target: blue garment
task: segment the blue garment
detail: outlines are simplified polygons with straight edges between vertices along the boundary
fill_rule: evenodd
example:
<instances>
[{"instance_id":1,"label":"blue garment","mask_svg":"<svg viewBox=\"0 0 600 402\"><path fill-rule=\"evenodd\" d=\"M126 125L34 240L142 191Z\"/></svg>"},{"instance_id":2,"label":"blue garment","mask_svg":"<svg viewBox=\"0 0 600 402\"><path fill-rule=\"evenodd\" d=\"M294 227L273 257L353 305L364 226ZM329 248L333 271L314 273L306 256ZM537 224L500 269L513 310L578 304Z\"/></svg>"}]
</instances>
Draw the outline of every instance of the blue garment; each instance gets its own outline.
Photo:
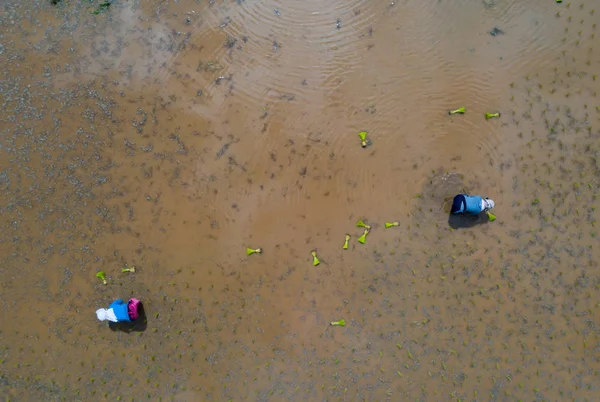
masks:
<instances>
[{"instance_id":1,"label":"blue garment","mask_svg":"<svg viewBox=\"0 0 600 402\"><path fill-rule=\"evenodd\" d=\"M483 200L481 196L471 196L464 194L460 194L455 197L453 203L451 212L454 214L458 214L462 213L472 215L477 215L482 212L482 202Z\"/></svg>"},{"instance_id":2,"label":"blue garment","mask_svg":"<svg viewBox=\"0 0 600 402\"><path fill-rule=\"evenodd\" d=\"M128 303L120 299L117 299L110 304L109 309L111 309L112 308L117 319L120 323L122 321L131 322L128 311Z\"/></svg>"}]
</instances>

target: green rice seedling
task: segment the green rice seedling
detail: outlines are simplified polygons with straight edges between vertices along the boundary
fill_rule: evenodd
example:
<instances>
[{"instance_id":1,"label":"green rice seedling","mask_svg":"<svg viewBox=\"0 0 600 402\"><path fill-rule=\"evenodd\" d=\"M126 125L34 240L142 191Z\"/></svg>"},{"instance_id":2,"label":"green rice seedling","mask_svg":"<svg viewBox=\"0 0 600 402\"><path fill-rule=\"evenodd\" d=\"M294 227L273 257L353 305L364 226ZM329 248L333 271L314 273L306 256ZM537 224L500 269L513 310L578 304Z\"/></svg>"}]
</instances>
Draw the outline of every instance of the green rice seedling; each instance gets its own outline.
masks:
<instances>
[{"instance_id":1,"label":"green rice seedling","mask_svg":"<svg viewBox=\"0 0 600 402\"><path fill-rule=\"evenodd\" d=\"M361 146L364 148L368 146L369 144L369 140L368 142L367 137L368 133L366 131L362 131L358 134L361 141Z\"/></svg>"},{"instance_id":2,"label":"green rice seedling","mask_svg":"<svg viewBox=\"0 0 600 402\"><path fill-rule=\"evenodd\" d=\"M386 230L388 228L395 227L399 226L399 222L395 221L396 222L385 222L385 226Z\"/></svg>"},{"instance_id":3,"label":"green rice seedling","mask_svg":"<svg viewBox=\"0 0 600 402\"><path fill-rule=\"evenodd\" d=\"M102 280L104 284L104 285L108 285L107 284L106 276L104 271L100 271L96 273L96 277Z\"/></svg>"},{"instance_id":4,"label":"green rice seedling","mask_svg":"<svg viewBox=\"0 0 600 402\"><path fill-rule=\"evenodd\" d=\"M453 110L449 110L448 113L450 115L461 114L465 114L466 110L466 108L465 107L461 107Z\"/></svg>"},{"instance_id":5,"label":"green rice seedling","mask_svg":"<svg viewBox=\"0 0 600 402\"><path fill-rule=\"evenodd\" d=\"M111 4L111 1L106 1L98 5L98 6L94 11L93 9L92 14L99 14L109 8Z\"/></svg>"},{"instance_id":6,"label":"green rice seedling","mask_svg":"<svg viewBox=\"0 0 600 402\"><path fill-rule=\"evenodd\" d=\"M334 321L330 322L330 325L333 326L340 326L344 327L346 324L344 319L342 319L338 321Z\"/></svg>"},{"instance_id":7,"label":"green rice seedling","mask_svg":"<svg viewBox=\"0 0 600 402\"><path fill-rule=\"evenodd\" d=\"M501 116L500 112L495 112L497 113L485 113L485 117L487 121L488 120L494 118L500 118Z\"/></svg>"},{"instance_id":8,"label":"green rice seedling","mask_svg":"<svg viewBox=\"0 0 600 402\"><path fill-rule=\"evenodd\" d=\"M366 237L370 231L369 229L365 229L362 235L358 238L358 242L362 244L365 244L366 242Z\"/></svg>"},{"instance_id":9,"label":"green rice seedling","mask_svg":"<svg viewBox=\"0 0 600 402\"><path fill-rule=\"evenodd\" d=\"M253 249L251 248L247 248L246 250L246 254L249 256L253 254L260 254L262 253L262 249L260 248Z\"/></svg>"},{"instance_id":10,"label":"green rice seedling","mask_svg":"<svg viewBox=\"0 0 600 402\"><path fill-rule=\"evenodd\" d=\"M135 273L135 267L125 267L127 268L122 268L122 273Z\"/></svg>"},{"instance_id":11,"label":"green rice seedling","mask_svg":"<svg viewBox=\"0 0 600 402\"><path fill-rule=\"evenodd\" d=\"M487 216L488 216L490 222L492 222L496 220L496 216L490 212L487 212Z\"/></svg>"},{"instance_id":12,"label":"green rice seedling","mask_svg":"<svg viewBox=\"0 0 600 402\"><path fill-rule=\"evenodd\" d=\"M366 224L361 220L359 220L356 224L356 226L360 228L364 228L368 230L372 229L371 228L371 226ZM600 106L599 107L600 109Z\"/></svg>"},{"instance_id":13,"label":"green rice seedling","mask_svg":"<svg viewBox=\"0 0 600 402\"><path fill-rule=\"evenodd\" d=\"M349 245L349 241L351 237L349 234L346 234L345 237L345 241L343 247L343 249L348 249Z\"/></svg>"},{"instance_id":14,"label":"green rice seedling","mask_svg":"<svg viewBox=\"0 0 600 402\"><path fill-rule=\"evenodd\" d=\"M320 260L318 259L316 250L310 251L313 258L313 266L318 266L320 264Z\"/></svg>"}]
</instances>

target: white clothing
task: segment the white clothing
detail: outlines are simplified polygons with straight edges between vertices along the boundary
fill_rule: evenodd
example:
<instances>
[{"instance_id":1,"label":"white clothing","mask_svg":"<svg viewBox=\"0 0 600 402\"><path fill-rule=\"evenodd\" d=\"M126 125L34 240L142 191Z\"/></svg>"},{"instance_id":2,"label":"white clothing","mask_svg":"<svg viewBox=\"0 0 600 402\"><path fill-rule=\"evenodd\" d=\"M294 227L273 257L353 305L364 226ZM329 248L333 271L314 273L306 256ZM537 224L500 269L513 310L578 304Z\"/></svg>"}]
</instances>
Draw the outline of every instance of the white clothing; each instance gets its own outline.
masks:
<instances>
[{"instance_id":1,"label":"white clothing","mask_svg":"<svg viewBox=\"0 0 600 402\"><path fill-rule=\"evenodd\" d=\"M113 309L107 309L101 308L96 311L97 318L101 321L103 321L107 320L113 322L118 322L118 321Z\"/></svg>"},{"instance_id":2,"label":"white clothing","mask_svg":"<svg viewBox=\"0 0 600 402\"><path fill-rule=\"evenodd\" d=\"M487 211L495 207L495 204L493 200L485 198L482 198L481 206L481 210L483 211Z\"/></svg>"}]
</instances>

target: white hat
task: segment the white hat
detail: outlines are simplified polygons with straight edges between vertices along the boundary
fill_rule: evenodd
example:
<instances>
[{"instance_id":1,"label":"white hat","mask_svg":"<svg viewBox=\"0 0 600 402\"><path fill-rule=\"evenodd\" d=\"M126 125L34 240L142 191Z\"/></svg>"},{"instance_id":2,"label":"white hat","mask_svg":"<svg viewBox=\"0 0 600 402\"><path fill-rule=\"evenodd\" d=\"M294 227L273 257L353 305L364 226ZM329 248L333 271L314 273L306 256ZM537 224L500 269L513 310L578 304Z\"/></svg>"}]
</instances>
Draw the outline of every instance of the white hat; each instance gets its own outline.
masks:
<instances>
[{"instance_id":1,"label":"white hat","mask_svg":"<svg viewBox=\"0 0 600 402\"><path fill-rule=\"evenodd\" d=\"M488 209L491 209L495 207L495 203L494 201L490 199L486 199L487 205L488 205Z\"/></svg>"}]
</instances>

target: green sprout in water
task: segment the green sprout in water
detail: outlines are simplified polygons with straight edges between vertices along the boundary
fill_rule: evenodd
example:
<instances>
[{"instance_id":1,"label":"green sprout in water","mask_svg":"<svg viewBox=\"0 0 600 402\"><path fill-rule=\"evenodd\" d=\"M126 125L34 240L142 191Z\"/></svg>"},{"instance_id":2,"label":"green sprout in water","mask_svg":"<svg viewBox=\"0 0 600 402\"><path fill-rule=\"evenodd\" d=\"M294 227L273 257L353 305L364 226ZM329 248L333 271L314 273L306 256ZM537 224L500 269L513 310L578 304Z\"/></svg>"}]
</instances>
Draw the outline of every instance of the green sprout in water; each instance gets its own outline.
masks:
<instances>
[{"instance_id":1,"label":"green sprout in water","mask_svg":"<svg viewBox=\"0 0 600 402\"><path fill-rule=\"evenodd\" d=\"M343 249L348 249L349 245L349 241L351 236L348 234L346 234L345 237L345 243L344 241Z\"/></svg>"},{"instance_id":2,"label":"green sprout in water","mask_svg":"<svg viewBox=\"0 0 600 402\"><path fill-rule=\"evenodd\" d=\"M98 5L98 6L94 11L93 9L92 14L99 14L104 11L108 9L112 2L112 0L108 0L110 1L106 1Z\"/></svg>"},{"instance_id":3,"label":"green sprout in water","mask_svg":"<svg viewBox=\"0 0 600 402\"><path fill-rule=\"evenodd\" d=\"M340 326L344 327L346 324L344 319L338 321L334 321L330 322L330 325L333 326Z\"/></svg>"},{"instance_id":4,"label":"green sprout in water","mask_svg":"<svg viewBox=\"0 0 600 402\"><path fill-rule=\"evenodd\" d=\"M361 145L363 148L368 147L366 146L370 144L369 143L366 138L367 138L368 133L366 131L362 131L358 134L361 140Z\"/></svg>"},{"instance_id":5,"label":"green sprout in water","mask_svg":"<svg viewBox=\"0 0 600 402\"><path fill-rule=\"evenodd\" d=\"M96 277L102 280L105 285L107 285L107 281L106 279L105 272L103 271L99 271L98 273L97 271Z\"/></svg>"},{"instance_id":6,"label":"green sprout in water","mask_svg":"<svg viewBox=\"0 0 600 402\"><path fill-rule=\"evenodd\" d=\"M494 118L500 118L501 116L500 112L495 112L497 113L485 113L485 116L486 120Z\"/></svg>"},{"instance_id":7,"label":"green sprout in water","mask_svg":"<svg viewBox=\"0 0 600 402\"><path fill-rule=\"evenodd\" d=\"M466 111L465 107L460 107L460 108L452 110L449 110L448 113L449 115L460 114L464 114Z\"/></svg>"},{"instance_id":8,"label":"green sprout in water","mask_svg":"<svg viewBox=\"0 0 600 402\"><path fill-rule=\"evenodd\" d=\"M252 255L253 254L260 254L262 253L262 249L260 248L255 249L249 248L247 248L246 252L248 256Z\"/></svg>"},{"instance_id":9,"label":"green sprout in water","mask_svg":"<svg viewBox=\"0 0 600 402\"><path fill-rule=\"evenodd\" d=\"M365 244L366 242L366 237L370 231L368 230L370 229L365 229L362 235L358 238L358 242L362 244Z\"/></svg>"},{"instance_id":10,"label":"green sprout in water","mask_svg":"<svg viewBox=\"0 0 600 402\"><path fill-rule=\"evenodd\" d=\"M313 258L313 266L316 266L320 264L320 261L317 256L316 250L310 251Z\"/></svg>"},{"instance_id":11,"label":"green sprout in water","mask_svg":"<svg viewBox=\"0 0 600 402\"><path fill-rule=\"evenodd\" d=\"M399 226L399 222L395 221L397 222L385 222L385 226L386 230L388 228L395 227Z\"/></svg>"},{"instance_id":12,"label":"green sprout in water","mask_svg":"<svg viewBox=\"0 0 600 402\"><path fill-rule=\"evenodd\" d=\"M122 273L135 273L135 267L131 267L129 268L122 268Z\"/></svg>"},{"instance_id":13,"label":"green sprout in water","mask_svg":"<svg viewBox=\"0 0 600 402\"><path fill-rule=\"evenodd\" d=\"M496 216L490 212L487 212L487 216L488 216L490 222L493 222L496 218Z\"/></svg>"},{"instance_id":14,"label":"green sprout in water","mask_svg":"<svg viewBox=\"0 0 600 402\"><path fill-rule=\"evenodd\" d=\"M356 226L360 228L364 228L370 230L371 228L371 226L366 224L361 220L359 220L356 224Z\"/></svg>"}]
</instances>

